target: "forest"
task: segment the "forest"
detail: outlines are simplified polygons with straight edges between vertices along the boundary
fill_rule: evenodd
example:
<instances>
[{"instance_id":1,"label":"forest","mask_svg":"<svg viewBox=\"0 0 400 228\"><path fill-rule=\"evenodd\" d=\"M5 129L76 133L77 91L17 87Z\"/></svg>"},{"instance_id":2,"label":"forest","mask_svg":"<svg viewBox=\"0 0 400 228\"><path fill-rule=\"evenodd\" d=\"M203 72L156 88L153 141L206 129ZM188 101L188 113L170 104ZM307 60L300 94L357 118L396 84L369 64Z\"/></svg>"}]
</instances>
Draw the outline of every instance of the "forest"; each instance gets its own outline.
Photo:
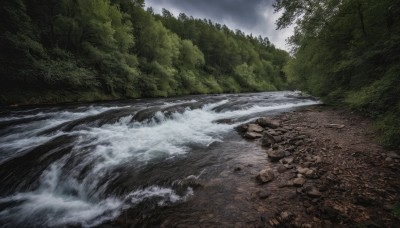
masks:
<instances>
[{"instance_id":1,"label":"forest","mask_svg":"<svg viewBox=\"0 0 400 228\"><path fill-rule=\"evenodd\" d=\"M246 35L239 30L233 31L223 25L217 24L205 19L195 19L184 14L175 17L165 9L161 15L155 15L151 8L145 10L145 0L14 0L2 2L0 13L0 103L5 104L39 104L150 97L162 97L193 94L216 93L229 93L278 90L285 88L287 82L283 69L289 58L289 53L274 47L267 38Z\"/></svg>"},{"instance_id":2,"label":"forest","mask_svg":"<svg viewBox=\"0 0 400 228\"><path fill-rule=\"evenodd\" d=\"M292 48L293 57L289 61L284 70L292 87L307 91L314 95L322 98L324 103L348 107L376 121L375 128L383 145L396 148L400 145L400 0L331 0L327 1L319 0L302 1L298 0L277 0L274 5L276 11L282 12L282 16L277 21L277 28L285 28L292 24L296 25L294 34L288 40Z\"/></svg>"}]
</instances>

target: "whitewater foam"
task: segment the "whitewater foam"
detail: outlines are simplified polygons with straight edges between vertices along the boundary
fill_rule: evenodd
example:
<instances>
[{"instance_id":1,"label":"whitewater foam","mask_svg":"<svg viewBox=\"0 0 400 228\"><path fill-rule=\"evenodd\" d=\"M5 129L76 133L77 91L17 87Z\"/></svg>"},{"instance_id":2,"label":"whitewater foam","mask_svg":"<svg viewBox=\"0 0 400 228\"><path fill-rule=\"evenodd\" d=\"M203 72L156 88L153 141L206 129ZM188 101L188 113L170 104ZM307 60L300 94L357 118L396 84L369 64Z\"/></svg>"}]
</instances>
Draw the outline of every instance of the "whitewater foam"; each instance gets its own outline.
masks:
<instances>
[{"instance_id":1,"label":"whitewater foam","mask_svg":"<svg viewBox=\"0 0 400 228\"><path fill-rule=\"evenodd\" d=\"M31 191L17 193L0 199L0 204L8 204L13 205L0 212L0 221L13 223L18 222L33 221L40 226L60 226L70 224L78 224L84 226L94 226L119 215L123 208L135 206L149 199L154 199L159 207L183 201L193 194L193 189L187 188L185 193L179 194L171 187L153 185L145 188L136 188L124 195L114 196L107 193L108 188L114 177L107 175L122 164L127 163L133 164L137 167L144 166L149 162L155 159L168 159L175 156L181 156L188 153L194 145L205 148L215 141L223 141L224 136L240 123L231 124L217 123L216 120L238 118L256 113L316 104L316 101L300 101L267 105L261 104L247 105L241 109L219 112L212 110L220 105L229 105L229 98L204 105L197 109L186 108L183 112L177 112L167 115L161 111L157 112L149 121L143 122L131 121L135 113L120 117L118 121L100 126L87 126L66 132L58 130L46 135L38 135L38 132L55 127L66 122L99 114L112 109L130 108L129 106L117 107L96 107L82 108L75 112L67 111L44 113L39 115L46 115L48 119L25 123L18 126L10 127L10 134L0 138L0 152L7 154L10 151L23 151L43 144L61 136L77 136L71 151L52 163L41 175L38 187ZM164 102L161 107L168 107L189 102L198 102L195 100L186 101ZM197 176L186 177L199 179L204 170ZM11 120L4 117L0 121L6 121ZM21 115L13 118L25 118ZM23 133L18 129L24 129Z\"/></svg>"}]
</instances>

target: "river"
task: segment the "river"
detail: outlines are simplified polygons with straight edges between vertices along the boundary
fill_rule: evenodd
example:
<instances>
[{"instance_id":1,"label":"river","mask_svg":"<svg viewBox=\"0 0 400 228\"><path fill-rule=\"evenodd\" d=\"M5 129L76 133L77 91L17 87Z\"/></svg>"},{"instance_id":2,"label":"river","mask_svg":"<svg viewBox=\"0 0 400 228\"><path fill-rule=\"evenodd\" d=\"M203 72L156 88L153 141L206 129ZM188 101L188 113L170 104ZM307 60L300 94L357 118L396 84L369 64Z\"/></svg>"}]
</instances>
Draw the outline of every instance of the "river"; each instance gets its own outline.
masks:
<instances>
[{"instance_id":1,"label":"river","mask_svg":"<svg viewBox=\"0 0 400 228\"><path fill-rule=\"evenodd\" d=\"M166 217L180 210L180 215L187 219L194 213L207 214L204 210L212 205L226 205L225 211L229 211L227 200L235 180L227 181L226 178L236 166L247 165L257 171L263 164L253 162L264 157L259 147L243 139L235 132L234 127L257 117L274 115L300 107L317 104L317 101L286 96L291 92L268 92L260 93L213 95L199 95L175 98L155 99L144 99L87 104L44 107L30 107L14 109L2 109L0 115L0 225L7 227L40 227L79 226L88 227L97 226L119 218L126 212L139 217L145 222L146 217L162 208ZM191 203L197 207L187 207Z\"/></svg>"}]
</instances>

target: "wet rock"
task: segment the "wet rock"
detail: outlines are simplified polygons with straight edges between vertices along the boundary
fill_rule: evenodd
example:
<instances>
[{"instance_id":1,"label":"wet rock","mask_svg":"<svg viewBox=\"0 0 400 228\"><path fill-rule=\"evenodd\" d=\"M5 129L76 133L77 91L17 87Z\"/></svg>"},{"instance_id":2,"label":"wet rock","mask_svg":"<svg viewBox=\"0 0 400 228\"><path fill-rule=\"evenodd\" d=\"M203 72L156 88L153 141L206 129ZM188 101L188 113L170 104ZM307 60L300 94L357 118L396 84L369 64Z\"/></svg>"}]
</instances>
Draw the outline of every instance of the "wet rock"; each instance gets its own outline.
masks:
<instances>
[{"instance_id":1,"label":"wet rock","mask_svg":"<svg viewBox=\"0 0 400 228\"><path fill-rule=\"evenodd\" d=\"M260 133L264 131L264 130L260 125L256 124L249 124L247 130L249 132L253 132Z\"/></svg>"},{"instance_id":2,"label":"wet rock","mask_svg":"<svg viewBox=\"0 0 400 228\"><path fill-rule=\"evenodd\" d=\"M272 134L271 136L268 132L264 132L262 136L261 142L262 146L270 146L275 143L273 140Z\"/></svg>"},{"instance_id":3,"label":"wet rock","mask_svg":"<svg viewBox=\"0 0 400 228\"><path fill-rule=\"evenodd\" d=\"M303 184L307 181L305 179L300 177L301 178L295 178L293 181L294 186L299 186L297 187L303 186Z\"/></svg>"},{"instance_id":4,"label":"wet rock","mask_svg":"<svg viewBox=\"0 0 400 228\"><path fill-rule=\"evenodd\" d=\"M255 132L246 132L243 137L247 139L254 139L261 138L262 136L262 134Z\"/></svg>"},{"instance_id":5,"label":"wet rock","mask_svg":"<svg viewBox=\"0 0 400 228\"><path fill-rule=\"evenodd\" d=\"M182 186L186 186L194 188L203 187L203 183L195 176L191 175L186 178L180 181L179 184Z\"/></svg>"},{"instance_id":6,"label":"wet rock","mask_svg":"<svg viewBox=\"0 0 400 228\"><path fill-rule=\"evenodd\" d=\"M162 110L161 109L160 107L151 107L153 108L148 108L138 111L134 116L131 121L131 122L135 121L139 122L143 122L147 120L149 120L154 117L157 112Z\"/></svg>"},{"instance_id":7,"label":"wet rock","mask_svg":"<svg viewBox=\"0 0 400 228\"><path fill-rule=\"evenodd\" d=\"M260 118L256 120L256 123L263 127L273 128L274 129L279 127L280 125L279 121L273 120L269 118L265 117L261 118Z\"/></svg>"},{"instance_id":8,"label":"wet rock","mask_svg":"<svg viewBox=\"0 0 400 228\"><path fill-rule=\"evenodd\" d=\"M282 142L283 141L283 137L281 136L276 136L272 135L267 132L264 132L262 136L262 146L269 146L273 144Z\"/></svg>"},{"instance_id":9,"label":"wet rock","mask_svg":"<svg viewBox=\"0 0 400 228\"><path fill-rule=\"evenodd\" d=\"M241 133L242 134L243 134L247 131L248 127L248 125L246 124L242 124L240 125L235 128L237 132Z\"/></svg>"},{"instance_id":10,"label":"wet rock","mask_svg":"<svg viewBox=\"0 0 400 228\"><path fill-rule=\"evenodd\" d=\"M273 162L276 162L285 157L285 155L284 151L280 150L270 150L266 153L268 154L268 158Z\"/></svg>"},{"instance_id":11,"label":"wet rock","mask_svg":"<svg viewBox=\"0 0 400 228\"><path fill-rule=\"evenodd\" d=\"M232 124L235 122L231 119L221 119L213 121L213 123L222 124Z\"/></svg>"},{"instance_id":12,"label":"wet rock","mask_svg":"<svg viewBox=\"0 0 400 228\"><path fill-rule=\"evenodd\" d=\"M272 169L266 168L268 169L261 170L259 174L258 174L256 178L257 178L258 181L262 183L266 183L272 181L275 177L274 173Z\"/></svg>"}]
</instances>

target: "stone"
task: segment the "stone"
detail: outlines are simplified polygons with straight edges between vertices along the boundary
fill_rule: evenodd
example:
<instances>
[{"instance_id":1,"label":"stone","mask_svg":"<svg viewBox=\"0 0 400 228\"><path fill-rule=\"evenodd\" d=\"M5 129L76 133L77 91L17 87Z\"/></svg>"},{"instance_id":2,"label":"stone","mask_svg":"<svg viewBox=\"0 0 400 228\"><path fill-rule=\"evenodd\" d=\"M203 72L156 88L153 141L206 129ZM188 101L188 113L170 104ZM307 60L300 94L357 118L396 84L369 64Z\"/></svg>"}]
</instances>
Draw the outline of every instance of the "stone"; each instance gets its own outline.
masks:
<instances>
[{"instance_id":1,"label":"stone","mask_svg":"<svg viewBox=\"0 0 400 228\"><path fill-rule=\"evenodd\" d=\"M287 171L287 168L283 165L280 165L277 169L278 172L281 173L285 173L283 172Z\"/></svg>"},{"instance_id":2,"label":"stone","mask_svg":"<svg viewBox=\"0 0 400 228\"><path fill-rule=\"evenodd\" d=\"M262 146L268 146L272 145L276 143L279 143L283 141L283 137L281 136L276 136L269 134L271 133L265 132L264 132L262 136Z\"/></svg>"},{"instance_id":3,"label":"stone","mask_svg":"<svg viewBox=\"0 0 400 228\"><path fill-rule=\"evenodd\" d=\"M303 145L303 141L296 141L294 145L298 147L299 146Z\"/></svg>"},{"instance_id":4,"label":"stone","mask_svg":"<svg viewBox=\"0 0 400 228\"><path fill-rule=\"evenodd\" d=\"M303 174L308 178L312 178L316 177L316 171L311 169L310 169L305 173Z\"/></svg>"},{"instance_id":5,"label":"stone","mask_svg":"<svg viewBox=\"0 0 400 228\"><path fill-rule=\"evenodd\" d=\"M284 166L286 169L290 169L293 168L293 165L289 164L284 164Z\"/></svg>"},{"instance_id":6,"label":"stone","mask_svg":"<svg viewBox=\"0 0 400 228\"><path fill-rule=\"evenodd\" d=\"M255 132L246 132L243 137L247 139L254 139L261 138L262 136L262 134Z\"/></svg>"},{"instance_id":7,"label":"stone","mask_svg":"<svg viewBox=\"0 0 400 228\"><path fill-rule=\"evenodd\" d=\"M282 163L285 164L292 164L294 160L294 158L292 157L284 157L286 158L282 159Z\"/></svg>"},{"instance_id":8,"label":"stone","mask_svg":"<svg viewBox=\"0 0 400 228\"><path fill-rule=\"evenodd\" d=\"M255 124L249 124L247 130L249 132L253 132L260 133L264 131L263 127L259 126L261 125Z\"/></svg>"},{"instance_id":9,"label":"stone","mask_svg":"<svg viewBox=\"0 0 400 228\"><path fill-rule=\"evenodd\" d=\"M268 129L267 131L270 135L275 136L279 136L280 134L274 130L272 129Z\"/></svg>"},{"instance_id":10,"label":"stone","mask_svg":"<svg viewBox=\"0 0 400 228\"><path fill-rule=\"evenodd\" d=\"M301 178L295 178L293 181L294 186L300 187L303 186L306 181L305 179L300 177Z\"/></svg>"},{"instance_id":11,"label":"stone","mask_svg":"<svg viewBox=\"0 0 400 228\"><path fill-rule=\"evenodd\" d=\"M355 201L356 204L366 207L371 206L374 204L374 200L369 198L365 196L359 195L360 196L356 196Z\"/></svg>"},{"instance_id":12,"label":"stone","mask_svg":"<svg viewBox=\"0 0 400 228\"><path fill-rule=\"evenodd\" d=\"M275 143L275 142L272 135L271 136L268 132L264 132L262 136L261 142L262 146L270 146Z\"/></svg>"},{"instance_id":13,"label":"stone","mask_svg":"<svg viewBox=\"0 0 400 228\"><path fill-rule=\"evenodd\" d=\"M272 194L264 190L259 190L257 194L260 199L265 199L267 198Z\"/></svg>"},{"instance_id":14,"label":"stone","mask_svg":"<svg viewBox=\"0 0 400 228\"><path fill-rule=\"evenodd\" d=\"M285 155L284 151L280 150L270 150L266 153L268 154L268 158L273 162L276 162L285 157Z\"/></svg>"},{"instance_id":15,"label":"stone","mask_svg":"<svg viewBox=\"0 0 400 228\"><path fill-rule=\"evenodd\" d=\"M325 127L330 128L341 129L345 127L345 125L337 124L326 124Z\"/></svg>"},{"instance_id":16,"label":"stone","mask_svg":"<svg viewBox=\"0 0 400 228\"><path fill-rule=\"evenodd\" d=\"M296 148L296 147L292 145L293 146L290 146L287 150L291 152L293 152Z\"/></svg>"},{"instance_id":17,"label":"stone","mask_svg":"<svg viewBox=\"0 0 400 228\"><path fill-rule=\"evenodd\" d=\"M280 213L280 220L283 221L288 222L286 221L291 220L294 216L294 214L290 212L284 211Z\"/></svg>"},{"instance_id":18,"label":"stone","mask_svg":"<svg viewBox=\"0 0 400 228\"><path fill-rule=\"evenodd\" d=\"M296 169L298 173L303 174L305 174L311 170L312 169L307 168L303 168L299 166L300 167L296 167L298 168Z\"/></svg>"},{"instance_id":19,"label":"stone","mask_svg":"<svg viewBox=\"0 0 400 228\"><path fill-rule=\"evenodd\" d=\"M386 155L389 157L393 159L400 159L400 155L397 153L393 151L391 152L390 152Z\"/></svg>"},{"instance_id":20,"label":"stone","mask_svg":"<svg viewBox=\"0 0 400 228\"><path fill-rule=\"evenodd\" d=\"M242 133L242 134L246 132L248 128L248 125L246 124L242 124L240 125L235 128L237 132Z\"/></svg>"},{"instance_id":21,"label":"stone","mask_svg":"<svg viewBox=\"0 0 400 228\"><path fill-rule=\"evenodd\" d=\"M256 121L256 123L265 128L266 127L274 129L278 128L280 125L279 121L273 120L269 118L265 117L261 118L258 118Z\"/></svg>"},{"instance_id":22,"label":"stone","mask_svg":"<svg viewBox=\"0 0 400 228\"><path fill-rule=\"evenodd\" d=\"M307 195L312 198L318 198L322 196L322 194L316 187L312 186L306 189L306 191Z\"/></svg>"},{"instance_id":23,"label":"stone","mask_svg":"<svg viewBox=\"0 0 400 228\"><path fill-rule=\"evenodd\" d=\"M235 167L234 170L236 172L241 171L243 169L239 166L237 167Z\"/></svg>"},{"instance_id":24,"label":"stone","mask_svg":"<svg viewBox=\"0 0 400 228\"><path fill-rule=\"evenodd\" d=\"M317 163L321 163L322 162L322 158L319 156L315 156L313 157L315 162Z\"/></svg>"},{"instance_id":25,"label":"stone","mask_svg":"<svg viewBox=\"0 0 400 228\"><path fill-rule=\"evenodd\" d=\"M279 143L283 141L283 137L281 136L273 136L273 138L275 142L275 143Z\"/></svg>"},{"instance_id":26,"label":"stone","mask_svg":"<svg viewBox=\"0 0 400 228\"><path fill-rule=\"evenodd\" d=\"M266 183L272 181L275 177L273 170L269 168L263 170L261 170L257 176L256 178L262 183Z\"/></svg>"}]
</instances>

